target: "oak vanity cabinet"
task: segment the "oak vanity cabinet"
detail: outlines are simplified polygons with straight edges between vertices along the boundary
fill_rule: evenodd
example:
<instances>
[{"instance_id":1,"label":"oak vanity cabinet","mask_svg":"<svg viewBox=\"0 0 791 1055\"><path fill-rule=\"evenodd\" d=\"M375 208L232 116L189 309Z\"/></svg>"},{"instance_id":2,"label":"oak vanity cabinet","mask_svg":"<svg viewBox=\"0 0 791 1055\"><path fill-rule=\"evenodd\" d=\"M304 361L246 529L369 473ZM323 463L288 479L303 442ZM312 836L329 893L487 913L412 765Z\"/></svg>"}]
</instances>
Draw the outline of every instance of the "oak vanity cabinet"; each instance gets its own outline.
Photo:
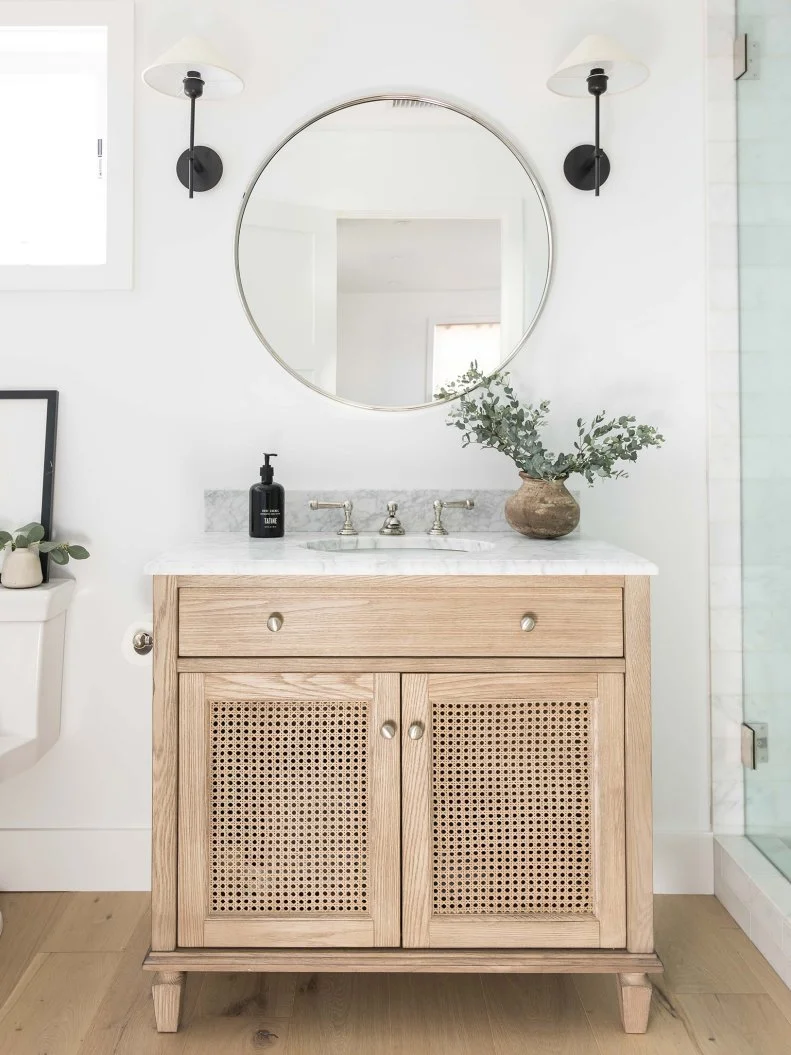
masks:
<instances>
[{"instance_id":1,"label":"oak vanity cabinet","mask_svg":"<svg viewBox=\"0 0 791 1055\"><path fill-rule=\"evenodd\" d=\"M594 971L618 974L625 1029L645 1031L651 991L646 974L661 969L652 937L648 589L647 577L301 578L155 577L154 809L153 938L145 968L156 971L153 988L158 1029L176 1030L185 971Z\"/></svg>"}]
</instances>

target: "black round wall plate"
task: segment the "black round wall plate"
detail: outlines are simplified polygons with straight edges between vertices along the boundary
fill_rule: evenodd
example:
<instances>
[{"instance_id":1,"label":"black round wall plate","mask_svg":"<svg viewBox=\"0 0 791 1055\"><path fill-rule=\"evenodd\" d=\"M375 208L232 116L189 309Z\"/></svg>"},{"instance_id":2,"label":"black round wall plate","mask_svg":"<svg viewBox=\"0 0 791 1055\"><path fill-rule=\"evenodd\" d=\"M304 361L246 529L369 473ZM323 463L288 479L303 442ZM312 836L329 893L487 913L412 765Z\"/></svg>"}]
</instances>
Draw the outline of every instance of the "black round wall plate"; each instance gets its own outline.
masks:
<instances>
[{"instance_id":1,"label":"black round wall plate","mask_svg":"<svg viewBox=\"0 0 791 1055\"><path fill-rule=\"evenodd\" d=\"M202 192L214 188L219 182L223 173L223 165L220 156L211 148L204 146L198 146L194 147L195 166L193 188L195 192ZM185 150L177 160L176 171L178 178L184 187L189 187L189 150Z\"/></svg>"},{"instance_id":2,"label":"black round wall plate","mask_svg":"<svg viewBox=\"0 0 791 1055\"><path fill-rule=\"evenodd\" d=\"M595 186L594 166L593 157L595 148L591 143L574 147L568 154L564 162L564 173L569 183L579 190L590 191L594 190ZM610 161L603 151L600 160L600 186L605 183L610 173Z\"/></svg>"}]
</instances>

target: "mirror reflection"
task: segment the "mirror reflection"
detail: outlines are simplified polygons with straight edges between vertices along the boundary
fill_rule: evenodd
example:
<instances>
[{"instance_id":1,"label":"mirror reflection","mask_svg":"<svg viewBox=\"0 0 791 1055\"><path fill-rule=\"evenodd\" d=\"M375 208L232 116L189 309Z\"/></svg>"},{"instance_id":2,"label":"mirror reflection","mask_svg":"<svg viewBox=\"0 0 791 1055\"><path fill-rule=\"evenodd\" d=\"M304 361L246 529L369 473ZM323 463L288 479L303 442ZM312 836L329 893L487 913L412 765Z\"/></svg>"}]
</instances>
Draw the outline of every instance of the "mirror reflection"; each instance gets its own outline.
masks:
<instances>
[{"instance_id":1,"label":"mirror reflection","mask_svg":"<svg viewBox=\"0 0 791 1055\"><path fill-rule=\"evenodd\" d=\"M239 285L251 321L269 350L296 376L326 394L361 405L392 409L431 404L435 392L476 360L487 371L507 361L522 344L544 302L550 271L550 237L545 202L524 161L497 135L477 121L446 106L413 99L396 98L351 104L316 119L283 144L260 172L244 202L236 243Z\"/></svg>"}]
</instances>

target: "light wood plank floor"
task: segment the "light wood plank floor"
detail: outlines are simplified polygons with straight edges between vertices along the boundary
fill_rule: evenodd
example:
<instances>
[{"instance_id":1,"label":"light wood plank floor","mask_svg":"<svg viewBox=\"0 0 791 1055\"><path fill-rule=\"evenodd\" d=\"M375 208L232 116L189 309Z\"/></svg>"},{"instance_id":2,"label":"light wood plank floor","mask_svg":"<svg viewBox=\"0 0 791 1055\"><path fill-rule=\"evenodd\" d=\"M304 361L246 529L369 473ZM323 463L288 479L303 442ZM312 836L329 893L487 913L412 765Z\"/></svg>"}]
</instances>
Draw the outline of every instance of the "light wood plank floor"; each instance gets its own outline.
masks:
<instances>
[{"instance_id":1,"label":"light wood plank floor","mask_svg":"<svg viewBox=\"0 0 791 1055\"><path fill-rule=\"evenodd\" d=\"M149 941L148 896L141 894L0 894L6 929L0 939L0 1055L263 1055L579 1055L703 1055L781 1055L791 1052L791 994L717 901L710 897L657 897L657 945L667 970L657 987L647 1036L625 1036L620 1028L614 979L606 976L398 975L189 975L181 1032L159 1036L154 1029L149 976L139 969Z\"/></svg>"}]
</instances>

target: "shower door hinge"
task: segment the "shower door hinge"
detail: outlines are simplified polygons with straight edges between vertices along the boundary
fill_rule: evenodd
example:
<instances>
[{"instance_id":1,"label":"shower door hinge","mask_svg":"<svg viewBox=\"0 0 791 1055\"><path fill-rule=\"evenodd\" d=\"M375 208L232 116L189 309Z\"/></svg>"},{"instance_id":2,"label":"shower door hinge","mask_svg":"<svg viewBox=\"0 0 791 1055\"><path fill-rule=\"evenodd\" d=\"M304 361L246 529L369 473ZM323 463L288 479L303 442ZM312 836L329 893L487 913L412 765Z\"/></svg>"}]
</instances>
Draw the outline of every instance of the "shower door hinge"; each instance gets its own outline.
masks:
<instances>
[{"instance_id":1,"label":"shower door hinge","mask_svg":"<svg viewBox=\"0 0 791 1055\"><path fill-rule=\"evenodd\" d=\"M734 79L757 80L759 74L758 63L759 53L757 41L749 38L748 34L744 33L737 36L734 42L733 58L734 62Z\"/></svg>"},{"instance_id":2,"label":"shower door hinge","mask_svg":"<svg viewBox=\"0 0 791 1055\"><path fill-rule=\"evenodd\" d=\"M760 722L743 723L741 727L741 754L743 766L750 769L756 769L759 765L769 762L768 743L768 724Z\"/></svg>"}]
</instances>

